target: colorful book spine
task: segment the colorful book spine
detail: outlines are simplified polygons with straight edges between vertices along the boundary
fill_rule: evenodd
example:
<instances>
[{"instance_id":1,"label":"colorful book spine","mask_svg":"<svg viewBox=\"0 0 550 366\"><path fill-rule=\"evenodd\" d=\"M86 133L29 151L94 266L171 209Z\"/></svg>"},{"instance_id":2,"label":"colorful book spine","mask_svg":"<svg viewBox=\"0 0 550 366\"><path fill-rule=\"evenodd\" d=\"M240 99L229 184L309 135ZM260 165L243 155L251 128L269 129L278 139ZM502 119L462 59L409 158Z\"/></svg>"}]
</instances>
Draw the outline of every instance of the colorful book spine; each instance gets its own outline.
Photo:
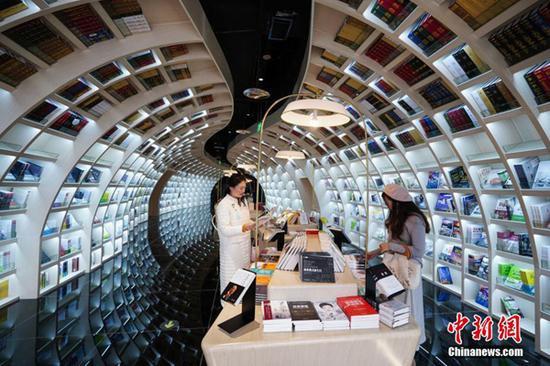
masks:
<instances>
[{"instance_id":1,"label":"colorful book spine","mask_svg":"<svg viewBox=\"0 0 550 366\"><path fill-rule=\"evenodd\" d=\"M536 65L525 74L524 77L533 93L535 98L535 102L540 105L545 103L550 102L550 61L546 61L541 64Z\"/></svg>"},{"instance_id":2,"label":"colorful book spine","mask_svg":"<svg viewBox=\"0 0 550 366\"><path fill-rule=\"evenodd\" d=\"M421 49L426 56L429 56L449 42L454 39L456 35L435 18L426 12L422 17L419 18L412 28L407 37L417 46Z\"/></svg>"}]
</instances>

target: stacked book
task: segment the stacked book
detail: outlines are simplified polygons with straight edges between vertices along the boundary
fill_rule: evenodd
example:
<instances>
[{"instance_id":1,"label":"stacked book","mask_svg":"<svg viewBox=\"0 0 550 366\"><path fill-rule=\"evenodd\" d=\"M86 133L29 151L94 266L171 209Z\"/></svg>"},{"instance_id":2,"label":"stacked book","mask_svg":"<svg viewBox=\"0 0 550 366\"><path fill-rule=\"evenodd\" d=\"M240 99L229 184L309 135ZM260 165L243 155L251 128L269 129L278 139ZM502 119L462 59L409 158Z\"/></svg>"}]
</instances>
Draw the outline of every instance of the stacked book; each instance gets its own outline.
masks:
<instances>
[{"instance_id":1,"label":"stacked book","mask_svg":"<svg viewBox=\"0 0 550 366\"><path fill-rule=\"evenodd\" d=\"M516 108L520 106L518 102L501 79L497 78L487 82L481 86L481 88L471 94L480 111L483 116L486 116L502 112Z\"/></svg>"},{"instance_id":2,"label":"stacked book","mask_svg":"<svg viewBox=\"0 0 550 366\"><path fill-rule=\"evenodd\" d=\"M151 50L147 50L133 55L127 58L128 63L136 70L137 70L146 66L151 65L156 63L156 60L154 55Z\"/></svg>"},{"instance_id":3,"label":"stacked book","mask_svg":"<svg viewBox=\"0 0 550 366\"><path fill-rule=\"evenodd\" d=\"M379 111L386 107L390 105L390 103L377 93L376 92L372 92L365 96L364 100L369 106L369 110L370 112L374 112Z\"/></svg>"},{"instance_id":4,"label":"stacked book","mask_svg":"<svg viewBox=\"0 0 550 366\"><path fill-rule=\"evenodd\" d=\"M455 93L451 91L449 87L448 87L440 78L424 86L418 90L419 94L429 103L432 108L436 108L443 105L451 102L458 99Z\"/></svg>"},{"instance_id":5,"label":"stacked book","mask_svg":"<svg viewBox=\"0 0 550 366\"><path fill-rule=\"evenodd\" d=\"M340 85L339 89L351 98L354 99L360 94L366 90L367 88L365 85L356 80L352 78L348 78L345 82Z\"/></svg>"},{"instance_id":6,"label":"stacked book","mask_svg":"<svg viewBox=\"0 0 550 366\"><path fill-rule=\"evenodd\" d=\"M318 74L316 78L318 80L330 86L334 86L343 76L344 75L340 72L327 67L323 67Z\"/></svg>"},{"instance_id":7,"label":"stacked book","mask_svg":"<svg viewBox=\"0 0 550 366\"><path fill-rule=\"evenodd\" d=\"M101 4L117 26L123 35L127 36L135 33L149 31L151 30L147 21L137 0L102 0Z\"/></svg>"},{"instance_id":8,"label":"stacked book","mask_svg":"<svg viewBox=\"0 0 550 366\"><path fill-rule=\"evenodd\" d=\"M289 307L286 301L268 300L263 300L261 304L263 319L263 332L288 332L292 331L292 319Z\"/></svg>"},{"instance_id":9,"label":"stacked book","mask_svg":"<svg viewBox=\"0 0 550 366\"><path fill-rule=\"evenodd\" d=\"M397 88L382 78L381 78L374 83L376 87L382 91L388 98L397 92Z\"/></svg>"},{"instance_id":10,"label":"stacked book","mask_svg":"<svg viewBox=\"0 0 550 366\"><path fill-rule=\"evenodd\" d=\"M122 75L123 73L119 65L115 61L105 65L90 72L91 75L97 80L103 84L107 84L110 81Z\"/></svg>"},{"instance_id":11,"label":"stacked book","mask_svg":"<svg viewBox=\"0 0 550 366\"><path fill-rule=\"evenodd\" d=\"M528 72L523 75L535 97L535 102L540 105L545 103L550 102L550 61L546 61L536 65L527 71Z\"/></svg>"},{"instance_id":12,"label":"stacked book","mask_svg":"<svg viewBox=\"0 0 550 366\"><path fill-rule=\"evenodd\" d=\"M479 125L475 117L471 112L466 106L457 106L459 107L452 108L446 111L443 115L451 130L454 133L477 127L480 126Z\"/></svg>"},{"instance_id":13,"label":"stacked book","mask_svg":"<svg viewBox=\"0 0 550 366\"><path fill-rule=\"evenodd\" d=\"M160 48L161 51L166 61L170 61L175 58L185 55L189 53L189 51L188 47L184 44L176 44Z\"/></svg>"},{"instance_id":14,"label":"stacked book","mask_svg":"<svg viewBox=\"0 0 550 366\"><path fill-rule=\"evenodd\" d=\"M310 331L321 330L323 329L323 325L312 302L310 301L289 301L288 304L292 320L292 324L295 331Z\"/></svg>"},{"instance_id":15,"label":"stacked book","mask_svg":"<svg viewBox=\"0 0 550 366\"><path fill-rule=\"evenodd\" d=\"M321 321L323 330L344 330L349 329L350 325L349 319L335 301L327 301L323 302L315 302L314 306Z\"/></svg>"},{"instance_id":16,"label":"stacked book","mask_svg":"<svg viewBox=\"0 0 550 366\"><path fill-rule=\"evenodd\" d=\"M100 117L112 107L112 104L104 98L98 93L78 104L78 107L87 112L97 117Z\"/></svg>"},{"instance_id":17,"label":"stacked book","mask_svg":"<svg viewBox=\"0 0 550 366\"><path fill-rule=\"evenodd\" d=\"M65 111L62 115L58 117L52 125L50 125L50 128L56 130L66 133L72 136L77 136L80 132L87 124L88 120L83 117L79 114L75 112L69 111Z\"/></svg>"},{"instance_id":18,"label":"stacked book","mask_svg":"<svg viewBox=\"0 0 550 366\"><path fill-rule=\"evenodd\" d=\"M385 66L389 63L404 51L403 47L396 43L383 36L383 33L372 43L370 47L366 50L365 55L370 58L377 62L383 66Z\"/></svg>"},{"instance_id":19,"label":"stacked book","mask_svg":"<svg viewBox=\"0 0 550 366\"><path fill-rule=\"evenodd\" d=\"M75 101L91 90L90 86L82 79L77 79L56 94L71 102Z\"/></svg>"},{"instance_id":20,"label":"stacked book","mask_svg":"<svg viewBox=\"0 0 550 366\"><path fill-rule=\"evenodd\" d=\"M339 56L325 49L324 48L320 56L322 59L327 61L335 65L339 68L348 60L345 56Z\"/></svg>"},{"instance_id":21,"label":"stacked book","mask_svg":"<svg viewBox=\"0 0 550 366\"><path fill-rule=\"evenodd\" d=\"M298 234L292 241L288 246L285 251L277 265L277 269L281 270L292 271L295 269L298 264L301 253L306 250L307 244L307 240L306 236L302 234Z\"/></svg>"},{"instance_id":22,"label":"stacked book","mask_svg":"<svg viewBox=\"0 0 550 366\"><path fill-rule=\"evenodd\" d=\"M346 315L350 322L350 329L360 329L379 328L379 315L375 309L363 298L359 296L348 296L346 297L338 297L336 301L338 305Z\"/></svg>"},{"instance_id":23,"label":"stacked book","mask_svg":"<svg viewBox=\"0 0 550 366\"><path fill-rule=\"evenodd\" d=\"M125 79L115 83L107 88L106 91L118 101L122 102L128 98L137 94L138 90L136 86L128 79Z\"/></svg>"},{"instance_id":24,"label":"stacked book","mask_svg":"<svg viewBox=\"0 0 550 366\"><path fill-rule=\"evenodd\" d=\"M10 16L14 15L27 9L28 7L23 0L4 0L0 5L0 21L2 21L6 18Z\"/></svg>"},{"instance_id":25,"label":"stacked book","mask_svg":"<svg viewBox=\"0 0 550 366\"><path fill-rule=\"evenodd\" d=\"M403 80L410 86L411 86L431 75L435 73L430 67L417 57L413 55L411 55L404 61L397 66L393 71L393 72Z\"/></svg>"},{"instance_id":26,"label":"stacked book","mask_svg":"<svg viewBox=\"0 0 550 366\"><path fill-rule=\"evenodd\" d=\"M96 43L111 39L113 38L113 35L109 29L92 7L91 5L86 4L74 7L73 7L56 12L55 15L82 43L88 47Z\"/></svg>"},{"instance_id":27,"label":"stacked book","mask_svg":"<svg viewBox=\"0 0 550 366\"><path fill-rule=\"evenodd\" d=\"M380 115L379 118L386 126L389 130L391 130L395 128L403 125L407 123L407 121L402 117L398 114L395 108L392 109Z\"/></svg>"},{"instance_id":28,"label":"stacked book","mask_svg":"<svg viewBox=\"0 0 550 366\"><path fill-rule=\"evenodd\" d=\"M136 76L147 90L150 90L155 87L164 84L165 80L157 69L153 69L151 70L145 71L137 75Z\"/></svg>"},{"instance_id":29,"label":"stacked book","mask_svg":"<svg viewBox=\"0 0 550 366\"><path fill-rule=\"evenodd\" d=\"M542 2L539 6L525 13L489 36L489 40L498 51L502 54L509 65L512 65L550 48L550 29L547 25L550 18L550 3L546 2Z\"/></svg>"},{"instance_id":30,"label":"stacked book","mask_svg":"<svg viewBox=\"0 0 550 366\"><path fill-rule=\"evenodd\" d=\"M473 29L477 29L492 19L517 2L518 0L481 1L461 0L454 0L452 4L449 7L454 13L462 19Z\"/></svg>"},{"instance_id":31,"label":"stacked book","mask_svg":"<svg viewBox=\"0 0 550 366\"><path fill-rule=\"evenodd\" d=\"M488 65L486 65L472 49L469 45L465 45L441 61L452 76L453 80L456 84L460 84L475 77L484 73L490 69Z\"/></svg>"},{"instance_id":32,"label":"stacked book","mask_svg":"<svg viewBox=\"0 0 550 366\"><path fill-rule=\"evenodd\" d=\"M406 324L409 322L410 312L410 307L402 302L395 299L379 304L379 314L380 322L391 328L395 328Z\"/></svg>"},{"instance_id":33,"label":"stacked book","mask_svg":"<svg viewBox=\"0 0 550 366\"><path fill-rule=\"evenodd\" d=\"M411 13L417 6L413 2L408 0L394 1L380 0L376 0L372 8L371 13L385 23L386 23L391 30L395 30Z\"/></svg>"},{"instance_id":34,"label":"stacked book","mask_svg":"<svg viewBox=\"0 0 550 366\"><path fill-rule=\"evenodd\" d=\"M356 255L348 254L344 256L345 260L351 272L355 278L360 280L365 279L365 268L366 268L364 255Z\"/></svg>"},{"instance_id":35,"label":"stacked book","mask_svg":"<svg viewBox=\"0 0 550 366\"><path fill-rule=\"evenodd\" d=\"M26 22L6 30L4 34L9 38L45 62L51 65L63 57L73 52L72 46L53 30L52 26L43 18L38 18Z\"/></svg>"},{"instance_id":36,"label":"stacked book","mask_svg":"<svg viewBox=\"0 0 550 366\"><path fill-rule=\"evenodd\" d=\"M164 66L167 73L171 80L172 81L184 80L185 79L191 78L191 73L187 64L185 63L181 63L172 65L168 66Z\"/></svg>"},{"instance_id":37,"label":"stacked book","mask_svg":"<svg viewBox=\"0 0 550 366\"><path fill-rule=\"evenodd\" d=\"M430 138L442 135L442 133L438 127L432 119L428 116L425 116L421 118L420 117L419 122L427 137Z\"/></svg>"},{"instance_id":38,"label":"stacked book","mask_svg":"<svg viewBox=\"0 0 550 366\"><path fill-rule=\"evenodd\" d=\"M42 124L45 124L48 118L52 113L58 109L58 106L47 100L45 100L36 107L28 113L24 118L28 120Z\"/></svg>"},{"instance_id":39,"label":"stacked book","mask_svg":"<svg viewBox=\"0 0 550 366\"><path fill-rule=\"evenodd\" d=\"M405 131L404 131L396 135L397 138L401 143L404 147L410 147L424 142L424 140L419 131L415 129L410 129Z\"/></svg>"},{"instance_id":40,"label":"stacked book","mask_svg":"<svg viewBox=\"0 0 550 366\"><path fill-rule=\"evenodd\" d=\"M409 116L415 115L421 111L421 107L413 100L408 96L406 94L405 96L398 100L397 103L406 111Z\"/></svg>"},{"instance_id":41,"label":"stacked book","mask_svg":"<svg viewBox=\"0 0 550 366\"><path fill-rule=\"evenodd\" d=\"M532 251L529 237L528 233L515 232L507 230L503 231L497 231L497 241L496 245L498 250L515 254L532 257Z\"/></svg>"},{"instance_id":42,"label":"stacked book","mask_svg":"<svg viewBox=\"0 0 550 366\"><path fill-rule=\"evenodd\" d=\"M32 64L28 62L23 58L4 47L0 43L0 81L13 87L18 86L21 82L35 73L36 69Z\"/></svg>"},{"instance_id":43,"label":"stacked book","mask_svg":"<svg viewBox=\"0 0 550 366\"><path fill-rule=\"evenodd\" d=\"M456 35L430 14L426 13L418 19L409 32L408 37L413 43L421 49L426 56L430 56L436 51L448 43L457 36Z\"/></svg>"},{"instance_id":44,"label":"stacked book","mask_svg":"<svg viewBox=\"0 0 550 366\"><path fill-rule=\"evenodd\" d=\"M374 155L384 152L375 140L369 140L367 144L367 147L370 153Z\"/></svg>"},{"instance_id":45,"label":"stacked book","mask_svg":"<svg viewBox=\"0 0 550 366\"><path fill-rule=\"evenodd\" d=\"M372 70L365 66L357 62L353 62L353 63L349 65L346 69L346 72L352 74L358 78L363 81L365 81L374 73Z\"/></svg>"}]
</instances>

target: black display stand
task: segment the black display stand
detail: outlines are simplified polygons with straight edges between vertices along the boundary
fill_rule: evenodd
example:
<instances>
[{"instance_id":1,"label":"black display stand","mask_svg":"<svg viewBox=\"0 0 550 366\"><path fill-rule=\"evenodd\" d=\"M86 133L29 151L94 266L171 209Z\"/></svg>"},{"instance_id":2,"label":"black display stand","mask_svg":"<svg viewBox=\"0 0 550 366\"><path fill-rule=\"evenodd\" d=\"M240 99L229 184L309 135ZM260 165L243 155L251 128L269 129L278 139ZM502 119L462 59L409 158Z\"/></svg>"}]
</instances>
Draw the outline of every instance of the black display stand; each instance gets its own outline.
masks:
<instances>
[{"instance_id":1,"label":"black display stand","mask_svg":"<svg viewBox=\"0 0 550 366\"><path fill-rule=\"evenodd\" d=\"M253 281L250 285L243 296L241 314L240 314L221 323L217 325L223 330L230 334L236 331L255 320L255 313L256 281L255 277Z\"/></svg>"},{"instance_id":2,"label":"black display stand","mask_svg":"<svg viewBox=\"0 0 550 366\"><path fill-rule=\"evenodd\" d=\"M365 296L365 300L366 300L374 307L378 310L379 304L389 300L398 295L404 292L405 290L397 292L393 294L387 298L377 297L376 294L376 283L381 279L392 274L385 264L381 263L380 264L366 268Z\"/></svg>"}]
</instances>

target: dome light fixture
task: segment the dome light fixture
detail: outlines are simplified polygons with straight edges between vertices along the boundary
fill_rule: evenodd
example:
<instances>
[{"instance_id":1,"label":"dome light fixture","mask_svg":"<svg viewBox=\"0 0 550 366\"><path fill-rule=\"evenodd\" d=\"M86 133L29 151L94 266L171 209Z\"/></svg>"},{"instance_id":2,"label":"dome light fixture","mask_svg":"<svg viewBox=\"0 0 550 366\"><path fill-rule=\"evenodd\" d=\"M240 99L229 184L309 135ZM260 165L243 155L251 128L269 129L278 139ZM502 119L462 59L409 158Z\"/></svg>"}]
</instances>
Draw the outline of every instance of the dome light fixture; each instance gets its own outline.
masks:
<instances>
[{"instance_id":1,"label":"dome light fixture","mask_svg":"<svg viewBox=\"0 0 550 366\"><path fill-rule=\"evenodd\" d=\"M251 171L255 169L256 167L255 165L251 164L238 164L237 167L238 168L248 171Z\"/></svg>"},{"instance_id":2,"label":"dome light fixture","mask_svg":"<svg viewBox=\"0 0 550 366\"><path fill-rule=\"evenodd\" d=\"M313 128L320 127L334 127L347 124L351 120L351 116L342 104L332 101L324 99L313 99L308 98L294 101L288 104L281 115L282 120L290 124L300 126Z\"/></svg>"},{"instance_id":3,"label":"dome light fixture","mask_svg":"<svg viewBox=\"0 0 550 366\"><path fill-rule=\"evenodd\" d=\"M269 92L263 89L251 87L243 91L244 96L245 96L250 99L257 100L261 100L269 98L271 96Z\"/></svg>"}]
</instances>

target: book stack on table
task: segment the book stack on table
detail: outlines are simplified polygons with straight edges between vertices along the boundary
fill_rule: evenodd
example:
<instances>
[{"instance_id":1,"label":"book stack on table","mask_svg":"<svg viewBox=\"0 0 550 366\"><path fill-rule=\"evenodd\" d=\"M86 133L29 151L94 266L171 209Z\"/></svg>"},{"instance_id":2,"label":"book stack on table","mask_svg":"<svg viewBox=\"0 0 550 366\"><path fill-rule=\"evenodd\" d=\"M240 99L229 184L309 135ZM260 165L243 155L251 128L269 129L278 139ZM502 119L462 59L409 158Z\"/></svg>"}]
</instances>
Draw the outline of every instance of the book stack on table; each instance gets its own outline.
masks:
<instances>
[{"instance_id":1,"label":"book stack on table","mask_svg":"<svg viewBox=\"0 0 550 366\"><path fill-rule=\"evenodd\" d=\"M394 299L383 303L379 304L379 313L380 321L388 327L393 328L408 324L410 315L410 307L402 302Z\"/></svg>"},{"instance_id":2,"label":"book stack on table","mask_svg":"<svg viewBox=\"0 0 550 366\"><path fill-rule=\"evenodd\" d=\"M363 298L359 296L349 296L345 297L341 297L337 298L337 303L346 315L350 321L350 329L360 329L379 328L379 315L375 309Z\"/></svg>"}]
</instances>

